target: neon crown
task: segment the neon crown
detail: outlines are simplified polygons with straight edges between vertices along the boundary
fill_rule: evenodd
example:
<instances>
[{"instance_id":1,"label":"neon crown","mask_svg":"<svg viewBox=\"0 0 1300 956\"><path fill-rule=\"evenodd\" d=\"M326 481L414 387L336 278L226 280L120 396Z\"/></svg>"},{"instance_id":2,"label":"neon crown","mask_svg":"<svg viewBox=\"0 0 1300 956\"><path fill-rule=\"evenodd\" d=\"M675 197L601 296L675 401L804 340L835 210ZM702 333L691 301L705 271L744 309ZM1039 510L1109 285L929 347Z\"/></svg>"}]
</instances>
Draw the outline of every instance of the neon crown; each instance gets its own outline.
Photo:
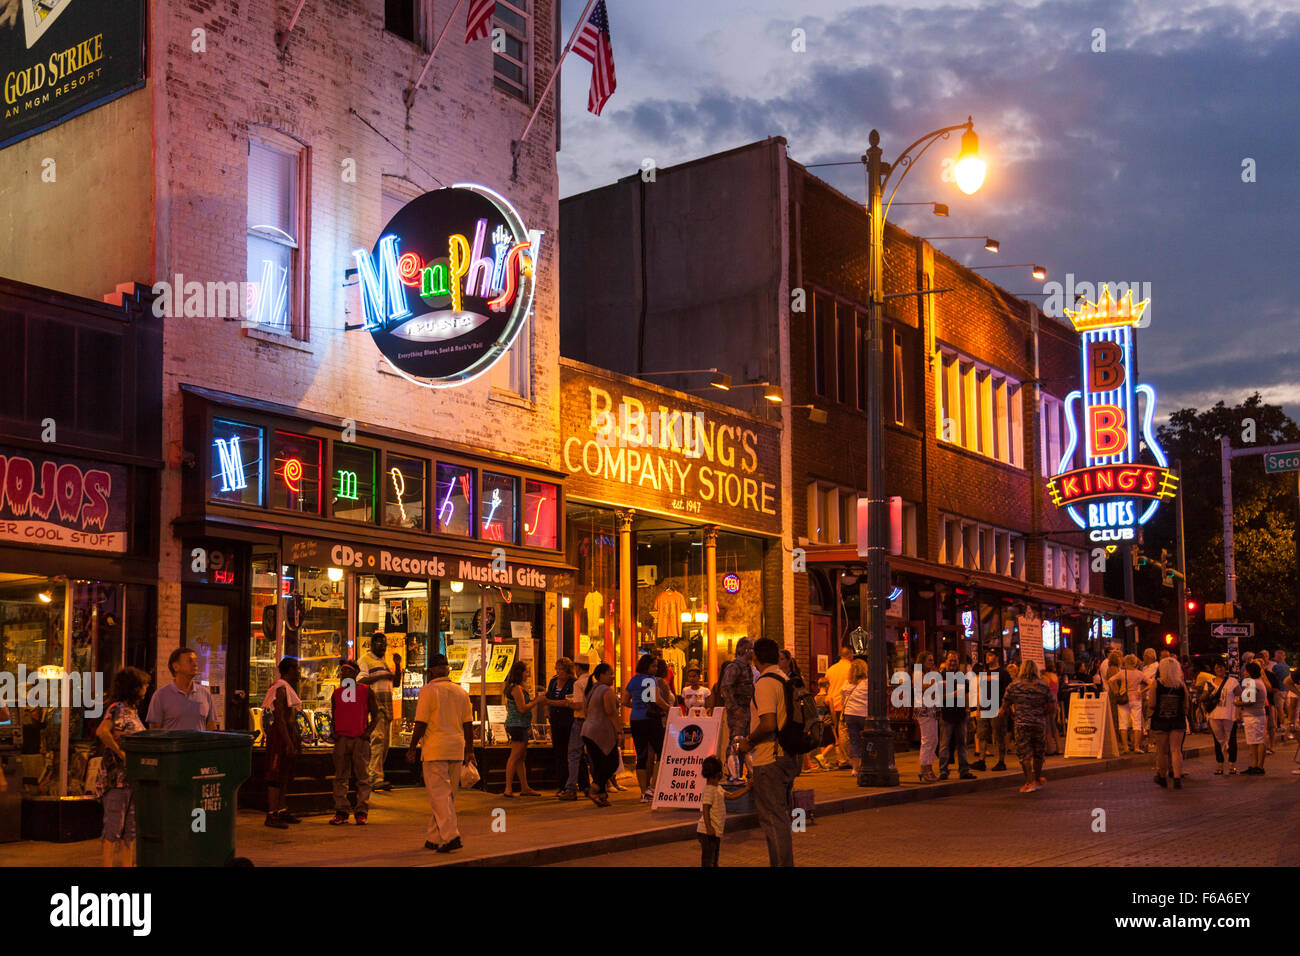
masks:
<instances>
[{"instance_id":1,"label":"neon crown","mask_svg":"<svg viewBox=\"0 0 1300 956\"><path fill-rule=\"evenodd\" d=\"M1109 285L1102 285L1103 295L1096 303L1085 300L1077 311L1066 309L1065 313L1071 320L1077 332L1085 332L1098 329L1127 326L1137 326L1142 315L1150 300L1146 299L1137 303L1133 302L1131 289L1126 291L1122 298L1111 298Z\"/></svg>"}]
</instances>

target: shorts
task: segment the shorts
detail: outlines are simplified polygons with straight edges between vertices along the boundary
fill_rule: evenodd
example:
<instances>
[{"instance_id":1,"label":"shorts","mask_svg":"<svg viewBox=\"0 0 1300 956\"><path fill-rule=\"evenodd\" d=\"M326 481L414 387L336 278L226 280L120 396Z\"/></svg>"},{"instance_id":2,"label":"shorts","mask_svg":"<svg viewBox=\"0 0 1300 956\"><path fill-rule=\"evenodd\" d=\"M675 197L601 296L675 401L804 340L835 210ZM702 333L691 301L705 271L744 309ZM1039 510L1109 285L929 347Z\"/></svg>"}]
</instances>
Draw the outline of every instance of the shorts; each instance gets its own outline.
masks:
<instances>
[{"instance_id":1,"label":"shorts","mask_svg":"<svg viewBox=\"0 0 1300 956\"><path fill-rule=\"evenodd\" d=\"M1131 729L1141 732L1143 728L1143 702L1141 697L1130 696L1130 701L1126 704L1118 705L1118 716L1119 730L1123 732Z\"/></svg>"},{"instance_id":2,"label":"shorts","mask_svg":"<svg viewBox=\"0 0 1300 956\"><path fill-rule=\"evenodd\" d=\"M1254 745L1267 743L1268 724L1266 716L1244 715L1242 720L1245 733L1245 740L1247 745Z\"/></svg>"},{"instance_id":3,"label":"shorts","mask_svg":"<svg viewBox=\"0 0 1300 956\"><path fill-rule=\"evenodd\" d=\"M127 786L105 790L102 798L103 810L103 824L102 839L113 842L124 841L134 841L136 837L135 809L132 798L132 792Z\"/></svg>"},{"instance_id":4,"label":"shorts","mask_svg":"<svg viewBox=\"0 0 1300 956\"><path fill-rule=\"evenodd\" d=\"M630 728L633 738L636 755L636 770L647 770L651 751L658 756L664 731L662 722L656 717L630 721Z\"/></svg>"},{"instance_id":5,"label":"shorts","mask_svg":"<svg viewBox=\"0 0 1300 956\"><path fill-rule=\"evenodd\" d=\"M512 742L528 742L531 738L531 724L527 725L506 725L505 729L509 740Z\"/></svg>"},{"instance_id":6,"label":"shorts","mask_svg":"<svg viewBox=\"0 0 1300 956\"><path fill-rule=\"evenodd\" d=\"M1022 762L1030 763L1036 760L1043 760L1045 753L1045 728L1043 722L1039 721L1029 724L1015 726L1015 740L1017 756Z\"/></svg>"},{"instance_id":7,"label":"shorts","mask_svg":"<svg viewBox=\"0 0 1300 956\"><path fill-rule=\"evenodd\" d=\"M273 747L270 750L266 775L267 786L274 786L285 789L294 777L294 770L297 754L290 750Z\"/></svg>"}]
</instances>

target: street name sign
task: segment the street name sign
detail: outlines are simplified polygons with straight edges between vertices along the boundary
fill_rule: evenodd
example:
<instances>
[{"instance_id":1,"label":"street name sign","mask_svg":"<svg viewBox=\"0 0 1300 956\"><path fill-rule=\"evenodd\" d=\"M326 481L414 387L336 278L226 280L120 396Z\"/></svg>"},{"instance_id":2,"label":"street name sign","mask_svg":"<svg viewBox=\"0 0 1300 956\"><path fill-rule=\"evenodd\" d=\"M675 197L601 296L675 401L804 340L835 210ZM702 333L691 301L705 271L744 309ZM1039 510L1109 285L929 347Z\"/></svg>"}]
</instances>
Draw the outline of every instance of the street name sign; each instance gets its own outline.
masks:
<instances>
[{"instance_id":1,"label":"street name sign","mask_svg":"<svg viewBox=\"0 0 1300 956\"><path fill-rule=\"evenodd\" d=\"M1266 473L1273 474L1300 471L1300 451L1293 451L1289 452L1271 452L1265 454L1264 459Z\"/></svg>"}]
</instances>

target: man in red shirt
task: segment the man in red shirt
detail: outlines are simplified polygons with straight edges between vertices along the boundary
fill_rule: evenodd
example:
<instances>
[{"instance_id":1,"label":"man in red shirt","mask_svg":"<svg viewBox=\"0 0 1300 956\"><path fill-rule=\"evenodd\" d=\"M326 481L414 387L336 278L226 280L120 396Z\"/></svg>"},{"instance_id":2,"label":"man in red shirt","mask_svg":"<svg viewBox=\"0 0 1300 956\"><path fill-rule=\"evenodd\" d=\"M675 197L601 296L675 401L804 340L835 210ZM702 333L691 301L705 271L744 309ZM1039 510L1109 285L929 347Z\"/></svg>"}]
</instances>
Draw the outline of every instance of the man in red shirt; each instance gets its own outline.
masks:
<instances>
[{"instance_id":1,"label":"man in red shirt","mask_svg":"<svg viewBox=\"0 0 1300 956\"><path fill-rule=\"evenodd\" d=\"M359 666L354 660L344 660L340 666L341 686L335 689L331 698L334 741L334 783L333 794L335 813L330 825L347 824L349 808L348 799L349 777L355 778L357 793L354 822L359 825L366 825L368 816L368 801L372 790L368 770L370 754L370 736L379 718L377 701L369 686L358 682Z\"/></svg>"}]
</instances>

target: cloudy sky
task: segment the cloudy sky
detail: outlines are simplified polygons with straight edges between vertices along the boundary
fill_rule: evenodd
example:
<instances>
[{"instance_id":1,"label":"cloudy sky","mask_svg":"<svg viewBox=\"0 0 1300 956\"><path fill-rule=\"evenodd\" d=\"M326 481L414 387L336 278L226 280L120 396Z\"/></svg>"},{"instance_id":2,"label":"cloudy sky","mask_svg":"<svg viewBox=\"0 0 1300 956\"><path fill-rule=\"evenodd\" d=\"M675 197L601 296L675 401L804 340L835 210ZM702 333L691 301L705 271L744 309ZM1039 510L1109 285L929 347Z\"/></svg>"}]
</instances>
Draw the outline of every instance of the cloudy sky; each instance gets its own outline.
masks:
<instances>
[{"instance_id":1,"label":"cloudy sky","mask_svg":"<svg viewBox=\"0 0 1300 956\"><path fill-rule=\"evenodd\" d=\"M1050 280L1150 282L1153 323L1139 335L1143 377L1158 387L1161 419L1173 408L1241 401L1255 389L1300 417L1300 0L1059 0L1032 5L1007 2L917 2L870 6L843 0L607 0L619 89L598 119L586 112L588 65L574 56L564 67L562 197L633 174L647 156L661 168L774 135L786 136L792 158L806 164L857 159L873 126L880 130L887 161L920 134L973 117L990 173L983 190L967 198L941 179L943 155L956 153L956 140L936 145L909 175L897 199L947 201L951 218L938 220L924 207L895 207L890 219L916 234L990 234L1002 242L998 257L969 240L935 243L968 265L1034 262L1047 266ZM865 197L860 165L814 171L856 199ZM989 275L1013 293L1042 290L1025 270L999 270ZM564 0L565 36L586 3ZM1245 159L1254 159L1256 182L1242 182ZM796 30L804 31L806 51L792 50ZM1102 29L1106 51L1093 52Z\"/></svg>"}]
</instances>

